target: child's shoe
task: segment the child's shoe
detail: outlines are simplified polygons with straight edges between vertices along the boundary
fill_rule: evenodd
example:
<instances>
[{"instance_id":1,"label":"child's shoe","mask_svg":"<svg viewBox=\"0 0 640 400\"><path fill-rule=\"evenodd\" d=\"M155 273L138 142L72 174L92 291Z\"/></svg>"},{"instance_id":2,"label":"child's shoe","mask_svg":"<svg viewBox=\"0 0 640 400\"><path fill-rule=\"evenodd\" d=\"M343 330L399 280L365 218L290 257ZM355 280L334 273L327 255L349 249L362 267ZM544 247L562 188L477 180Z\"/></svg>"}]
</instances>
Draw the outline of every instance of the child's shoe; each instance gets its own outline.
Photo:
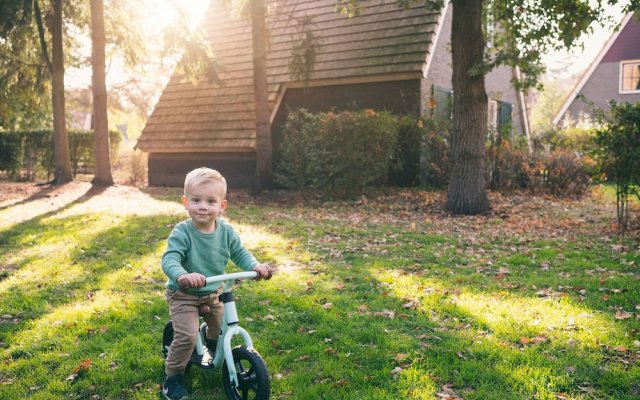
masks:
<instances>
[{"instance_id":1,"label":"child's shoe","mask_svg":"<svg viewBox=\"0 0 640 400\"><path fill-rule=\"evenodd\" d=\"M165 399L170 400L182 400L187 399L188 393L183 384L183 375L174 375L166 378L162 388L162 393Z\"/></svg>"},{"instance_id":2,"label":"child's shoe","mask_svg":"<svg viewBox=\"0 0 640 400\"><path fill-rule=\"evenodd\" d=\"M216 351L217 347L217 342L219 342L215 339L210 339L206 338L205 340L205 344L207 348L210 357L211 357L212 360L215 356Z\"/></svg>"}]
</instances>

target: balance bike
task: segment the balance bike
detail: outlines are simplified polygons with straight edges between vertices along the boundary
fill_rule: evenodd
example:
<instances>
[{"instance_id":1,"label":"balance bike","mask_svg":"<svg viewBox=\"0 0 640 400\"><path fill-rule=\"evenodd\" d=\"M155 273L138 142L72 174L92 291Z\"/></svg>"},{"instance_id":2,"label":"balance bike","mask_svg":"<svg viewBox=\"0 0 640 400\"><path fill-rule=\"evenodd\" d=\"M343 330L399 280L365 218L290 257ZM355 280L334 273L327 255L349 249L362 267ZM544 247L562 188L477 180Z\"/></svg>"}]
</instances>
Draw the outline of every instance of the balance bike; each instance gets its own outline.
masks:
<instances>
[{"instance_id":1,"label":"balance bike","mask_svg":"<svg viewBox=\"0 0 640 400\"><path fill-rule=\"evenodd\" d=\"M228 400L268 400L270 393L270 377L265 362L258 352L253 347L253 343L247 331L240 326L236 307L231 288L234 280L256 278L259 274L254 271L225 274L206 278L207 283L224 282L224 291L218 298L223 302L224 308L220 334L215 351L215 356L211 358L205 346L206 330L206 323L202 322L197 340L189 366L193 365L208 370L223 366L222 375L223 387ZM169 321L165 326L163 334L163 354L165 359L174 336L172 321ZM232 337L240 335L244 341L244 345L231 348Z\"/></svg>"}]
</instances>

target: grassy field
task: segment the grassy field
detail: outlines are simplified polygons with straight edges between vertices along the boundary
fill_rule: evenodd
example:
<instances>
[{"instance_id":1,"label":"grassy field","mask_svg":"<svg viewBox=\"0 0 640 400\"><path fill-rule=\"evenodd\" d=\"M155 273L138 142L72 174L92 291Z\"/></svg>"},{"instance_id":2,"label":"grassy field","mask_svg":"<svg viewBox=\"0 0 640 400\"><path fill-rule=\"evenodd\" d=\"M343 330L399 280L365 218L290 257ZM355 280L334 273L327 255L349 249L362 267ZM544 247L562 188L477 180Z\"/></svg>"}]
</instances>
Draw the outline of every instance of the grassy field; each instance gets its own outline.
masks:
<instances>
[{"instance_id":1,"label":"grassy field","mask_svg":"<svg viewBox=\"0 0 640 400\"><path fill-rule=\"evenodd\" d=\"M443 193L426 191L382 192L351 202L298 201L277 193L256 199L232 191L227 217L239 230L245 244L262 260L276 263L279 272L268 282L245 282L235 289L241 323L251 334L271 373L273 399L483 399L640 399L640 255L637 231L623 239L615 235L615 209L609 198L598 194L580 201L492 194L492 212L486 216L450 217L441 208ZM157 399L162 377L161 335L168 316L159 261L169 231L185 214L178 203L178 190L143 191L121 186L97 192L81 182L53 190L17 192L0 202L0 399ZM223 399L220 370L209 372L193 369L186 376L192 399Z\"/></svg>"}]
</instances>

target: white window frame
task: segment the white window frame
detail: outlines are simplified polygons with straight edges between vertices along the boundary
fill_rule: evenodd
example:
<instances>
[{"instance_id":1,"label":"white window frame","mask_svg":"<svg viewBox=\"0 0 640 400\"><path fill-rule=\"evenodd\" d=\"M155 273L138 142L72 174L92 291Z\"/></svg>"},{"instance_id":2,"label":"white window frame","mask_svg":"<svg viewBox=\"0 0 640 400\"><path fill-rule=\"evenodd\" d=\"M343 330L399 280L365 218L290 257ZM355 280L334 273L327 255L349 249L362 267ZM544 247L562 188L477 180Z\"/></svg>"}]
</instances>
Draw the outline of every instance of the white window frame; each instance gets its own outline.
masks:
<instances>
[{"instance_id":1,"label":"white window frame","mask_svg":"<svg viewBox=\"0 0 640 400\"><path fill-rule=\"evenodd\" d=\"M624 66L630 64L634 64L639 67L639 73L640 71L640 59L638 60L624 60L620 61L619 74L619 93L622 94L627 94L640 93L640 88L636 89L628 90L624 90L623 87L623 72Z\"/></svg>"}]
</instances>

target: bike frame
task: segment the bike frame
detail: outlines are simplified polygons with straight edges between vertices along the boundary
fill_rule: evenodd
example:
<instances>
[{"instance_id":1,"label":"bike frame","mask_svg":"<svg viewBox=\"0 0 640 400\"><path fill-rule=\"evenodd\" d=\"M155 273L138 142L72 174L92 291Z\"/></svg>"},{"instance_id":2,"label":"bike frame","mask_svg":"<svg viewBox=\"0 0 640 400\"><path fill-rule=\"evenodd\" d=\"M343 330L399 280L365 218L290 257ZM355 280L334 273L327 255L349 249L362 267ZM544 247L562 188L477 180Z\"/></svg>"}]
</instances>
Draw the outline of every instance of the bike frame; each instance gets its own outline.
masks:
<instances>
[{"instance_id":1,"label":"bike frame","mask_svg":"<svg viewBox=\"0 0 640 400\"><path fill-rule=\"evenodd\" d=\"M247 348L253 349L253 342L248 332L239 325L237 310L235 302L232 295L232 288L234 280L243 279L252 279L257 277L258 273L254 271L242 272L219 275L206 278L207 283L223 282L224 286L223 293L220 297L224 304L224 309L221 327L221 331L213 360L208 361L215 367L220 367L225 360L227 365L230 380L237 388L239 384L237 380L237 373L232 353L231 342L234 336L241 336ZM200 334L197 337L196 350L200 356L204 353L202 338Z\"/></svg>"}]
</instances>

